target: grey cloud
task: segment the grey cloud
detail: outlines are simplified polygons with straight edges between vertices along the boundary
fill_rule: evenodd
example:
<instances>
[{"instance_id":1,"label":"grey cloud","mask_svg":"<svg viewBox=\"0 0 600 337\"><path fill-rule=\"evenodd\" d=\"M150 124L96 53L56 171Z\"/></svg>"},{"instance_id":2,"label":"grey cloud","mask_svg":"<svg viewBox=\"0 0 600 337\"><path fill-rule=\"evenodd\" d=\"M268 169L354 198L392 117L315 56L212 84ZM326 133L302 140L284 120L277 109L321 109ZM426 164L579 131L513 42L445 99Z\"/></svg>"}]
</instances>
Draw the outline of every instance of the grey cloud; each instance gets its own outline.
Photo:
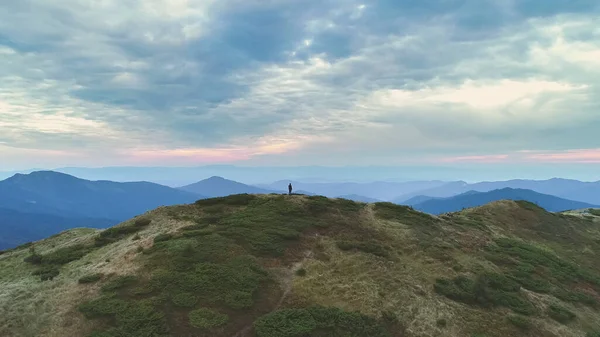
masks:
<instances>
[{"instance_id":1,"label":"grey cloud","mask_svg":"<svg viewBox=\"0 0 600 337\"><path fill-rule=\"evenodd\" d=\"M362 123L380 123L400 127L404 123L410 123L423 134L435 140L456 138L456 144L468 137L486 138L489 147L548 146L590 144L591 122L579 132L546 126L530 130L517 124L489 125L460 110L436 111L416 111L392 117L356 113L356 104L374 91L386 89L417 90L427 86L457 86L467 79L488 79L543 77L552 80L564 78L568 68L568 79L593 86L587 94L592 95L597 85L579 66L566 65L560 70L542 69L531 63L530 46L534 40L546 46L551 42L532 32L528 19L568 13L591 16L599 11L596 1L493 1L489 0L413 1L376 0L371 2L348 1L221 1L207 8L207 19L156 20L135 12L135 1L122 1L122 17L114 18L115 24L108 24L111 18L97 17L92 9L76 2L57 3L29 0L12 2L0 9L0 43L17 51L10 66L0 65L0 76L20 76L31 82L47 79L55 80L61 88L39 91L51 109L67 104L90 105L77 111L84 118L100 121L136 139L159 142L165 146L213 146L241 138L281 132L308 134L315 130L322 134L340 135ZM63 136L23 133L31 142L44 141L63 148L68 143ZM200 36L184 40L181 32L184 24L192 24L201 23ZM316 56L328 63L329 68L303 73ZM568 38L589 41L591 33L581 30L571 32ZM120 83L114 77L127 72L133 77L134 84ZM462 119L473 121L472 125L455 122ZM147 32L153 34L155 41L144 37ZM512 137L517 131L525 133L523 137ZM597 108L593 101L585 109ZM545 132L554 133L554 138L544 136ZM31 93L26 87L14 88Z\"/></svg>"}]
</instances>

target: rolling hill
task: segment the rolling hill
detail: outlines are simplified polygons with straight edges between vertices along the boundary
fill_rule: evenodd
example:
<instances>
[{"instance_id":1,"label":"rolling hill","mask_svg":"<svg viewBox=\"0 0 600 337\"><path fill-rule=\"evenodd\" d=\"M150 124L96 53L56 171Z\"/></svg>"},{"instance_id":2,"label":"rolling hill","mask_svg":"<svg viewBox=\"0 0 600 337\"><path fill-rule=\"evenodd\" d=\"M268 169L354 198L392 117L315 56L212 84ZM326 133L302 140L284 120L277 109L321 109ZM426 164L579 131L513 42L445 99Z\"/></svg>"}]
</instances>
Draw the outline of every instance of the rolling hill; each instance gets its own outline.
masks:
<instances>
[{"instance_id":1,"label":"rolling hill","mask_svg":"<svg viewBox=\"0 0 600 337\"><path fill-rule=\"evenodd\" d=\"M600 329L600 264L596 252L600 251L600 218L593 215L553 214L525 201L500 201L456 213L437 217L389 203L368 204L322 197L271 195L237 195L200 200L193 204L162 207L103 231L79 228L0 254L0 336L109 336L312 337L335 336L375 337L476 336L496 337L515 336L571 337L596 336Z\"/></svg>"},{"instance_id":2,"label":"rolling hill","mask_svg":"<svg viewBox=\"0 0 600 337\"><path fill-rule=\"evenodd\" d=\"M439 214L458 211L464 209L483 205L494 201L505 200L524 200L535 204L551 212L559 212L568 210L598 207L594 205L581 202L564 199L550 195L546 195L529 190L521 189L504 188L502 189L485 192L470 191L460 195L448 198L439 198L417 197L412 199L412 204L407 204L418 210L432 214Z\"/></svg>"}]
</instances>

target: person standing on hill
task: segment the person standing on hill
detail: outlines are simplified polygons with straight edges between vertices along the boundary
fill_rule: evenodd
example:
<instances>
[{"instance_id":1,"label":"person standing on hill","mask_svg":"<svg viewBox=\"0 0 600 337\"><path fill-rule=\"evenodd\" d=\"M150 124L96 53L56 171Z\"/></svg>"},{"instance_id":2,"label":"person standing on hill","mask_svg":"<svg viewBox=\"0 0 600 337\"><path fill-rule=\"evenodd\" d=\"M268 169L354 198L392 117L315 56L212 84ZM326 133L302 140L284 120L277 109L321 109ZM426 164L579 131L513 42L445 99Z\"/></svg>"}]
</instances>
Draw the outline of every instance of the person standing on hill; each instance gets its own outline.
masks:
<instances>
[{"instance_id":1,"label":"person standing on hill","mask_svg":"<svg viewBox=\"0 0 600 337\"><path fill-rule=\"evenodd\" d=\"M293 184L289 183L288 188L288 194L291 195L292 191L293 187L292 189L292 185Z\"/></svg>"}]
</instances>

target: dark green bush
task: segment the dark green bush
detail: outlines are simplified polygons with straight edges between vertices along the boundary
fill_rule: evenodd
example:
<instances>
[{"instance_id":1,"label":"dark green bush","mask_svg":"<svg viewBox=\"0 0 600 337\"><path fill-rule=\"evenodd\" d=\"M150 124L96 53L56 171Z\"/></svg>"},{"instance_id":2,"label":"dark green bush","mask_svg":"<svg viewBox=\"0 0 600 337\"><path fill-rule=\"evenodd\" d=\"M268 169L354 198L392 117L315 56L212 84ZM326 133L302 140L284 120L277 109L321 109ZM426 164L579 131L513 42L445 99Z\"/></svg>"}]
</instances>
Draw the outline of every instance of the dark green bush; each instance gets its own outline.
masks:
<instances>
[{"instance_id":1,"label":"dark green bush","mask_svg":"<svg viewBox=\"0 0 600 337\"><path fill-rule=\"evenodd\" d=\"M229 319L228 315L220 313L210 309L206 308L200 308L192 311L188 314L190 325L198 328L209 329L221 326L226 324Z\"/></svg>"},{"instance_id":2,"label":"dark green bush","mask_svg":"<svg viewBox=\"0 0 600 337\"><path fill-rule=\"evenodd\" d=\"M453 300L473 305L478 305L484 307L500 306L509 308L518 313L526 315L532 315L535 311L535 307L521 295L518 285L503 275L492 273L480 274L475 281L464 276L460 276L454 279L437 279L434 288L436 292Z\"/></svg>"},{"instance_id":3,"label":"dark green bush","mask_svg":"<svg viewBox=\"0 0 600 337\"><path fill-rule=\"evenodd\" d=\"M141 238L139 234L136 234L133 238L132 236L132 241L136 241L141 239Z\"/></svg>"},{"instance_id":4,"label":"dark green bush","mask_svg":"<svg viewBox=\"0 0 600 337\"><path fill-rule=\"evenodd\" d=\"M43 260L43 256L34 252L33 254L27 256L24 260L24 262L30 263L33 264L41 264Z\"/></svg>"},{"instance_id":5,"label":"dark green bush","mask_svg":"<svg viewBox=\"0 0 600 337\"><path fill-rule=\"evenodd\" d=\"M102 286L101 290L104 292L108 292L112 291L131 286L137 282L137 277L132 275L122 275L110 281L104 285Z\"/></svg>"},{"instance_id":6,"label":"dark green bush","mask_svg":"<svg viewBox=\"0 0 600 337\"><path fill-rule=\"evenodd\" d=\"M589 209L588 212L593 215L596 216L600 216L600 209Z\"/></svg>"},{"instance_id":7,"label":"dark green bush","mask_svg":"<svg viewBox=\"0 0 600 337\"><path fill-rule=\"evenodd\" d=\"M317 322L307 309L283 309L271 313L261 317L253 323L257 337L292 337L309 336L311 332L317 329Z\"/></svg>"},{"instance_id":8,"label":"dark green bush","mask_svg":"<svg viewBox=\"0 0 600 337\"><path fill-rule=\"evenodd\" d=\"M152 221L151 219L145 218L139 218L134 221L134 227L139 227L137 228L149 226Z\"/></svg>"},{"instance_id":9,"label":"dark green bush","mask_svg":"<svg viewBox=\"0 0 600 337\"><path fill-rule=\"evenodd\" d=\"M576 317L575 313L574 313L563 307L556 305L550 305L547 311L547 314L553 319L563 324L566 324L575 319Z\"/></svg>"},{"instance_id":10,"label":"dark green bush","mask_svg":"<svg viewBox=\"0 0 600 337\"><path fill-rule=\"evenodd\" d=\"M37 270L32 273L33 275L40 276L41 281L53 280L56 276L58 276L60 272L58 268L59 267L57 267L53 265L44 265Z\"/></svg>"},{"instance_id":11,"label":"dark green bush","mask_svg":"<svg viewBox=\"0 0 600 337\"><path fill-rule=\"evenodd\" d=\"M154 243L171 240L173 237L173 235L171 234L160 234L155 237L154 238Z\"/></svg>"},{"instance_id":12,"label":"dark green bush","mask_svg":"<svg viewBox=\"0 0 600 337\"><path fill-rule=\"evenodd\" d=\"M193 224L195 225L191 225L183 227L179 230L184 231L192 231L201 230L205 229L208 225L209 224Z\"/></svg>"},{"instance_id":13,"label":"dark green bush","mask_svg":"<svg viewBox=\"0 0 600 337\"><path fill-rule=\"evenodd\" d=\"M439 327L443 327L442 328L447 326L447 320L445 319L439 319L436 321L436 325Z\"/></svg>"},{"instance_id":14,"label":"dark green bush","mask_svg":"<svg viewBox=\"0 0 600 337\"><path fill-rule=\"evenodd\" d=\"M311 307L304 309L288 309L278 310L261 317L255 321L254 326L256 333L258 337L282 337L327 336L357 336L384 337L391 336L384 326L374 319L358 313L350 312L346 312L337 308Z\"/></svg>"},{"instance_id":15,"label":"dark green bush","mask_svg":"<svg viewBox=\"0 0 600 337\"><path fill-rule=\"evenodd\" d=\"M96 274L92 274L81 277L78 281L78 283L82 284L89 283L93 283L99 281L103 276L103 274L101 273L94 273Z\"/></svg>"},{"instance_id":16,"label":"dark green bush","mask_svg":"<svg viewBox=\"0 0 600 337\"><path fill-rule=\"evenodd\" d=\"M586 336L587 337L600 337L600 330L598 331L592 331L587 333Z\"/></svg>"},{"instance_id":17,"label":"dark green bush","mask_svg":"<svg viewBox=\"0 0 600 337\"><path fill-rule=\"evenodd\" d=\"M162 337L167 335L168 330L165 317L163 313L156 310L154 300L150 299L135 301L126 301L109 296L105 296L98 299L87 302L79 306L79 310L88 318L92 318L109 317L114 319L115 327L101 332L96 332L96 336L105 336L118 337L122 336L135 337L143 337L147 336L158 337Z\"/></svg>"},{"instance_id":18,"label":"dark green bush","mask_svg":"<svg viewBox=\"0 0 600 337\"><path fill-rule=\"evenodd\" d=\"M382 257L388 257L388 252L384 247L378 243L374 241L352 241L345 240L339 241L337 243L338 248L345 251L355 250L371 254Z\"/></svg>"},{"instance_id":19,"label":"dark green bush","mask_svg":"<svg viewBox=\"0 0 600 337\"><path fill-rule=\"evenodd\" d=\"M201 206L226 205L235 206L245 206L249 204L253 201L257 199L257 196L249 194L236 194L238 195L233 195L222 197L211 198L205 199L201 199L195 202L196 205Z\"/></svg>"},{"instance_id":20,"label":"dark green bush","mask_svg":"<svg viewBox=\"0 0 600 337\"><path fill-rule=\"evenodd\" d=\"M180 307L193 307L198 301L197 297L192 293L177 293L172 296L172 302L176 305Z\"/></svg>"},{"instance_id":21,"label":"dark green bush","mask_svg":"<svg viewBox=\"0 0 600 337\"><path fill-rule=\"evenodd\" d=\"M43 255L42 262L46 264L51 264L62 265L79 259L88 254L92 249L82 244L71 246L59 249L50 253Z\"/></svg>"},{"instance_id":22,"label":"dark green bush","mask_svg":"<svg viewBox=\"0 0 600 337\"><path fill-rule=\"evenodd\" d=\"M97 247L101 247L112 243L120 240L129 235L137 232L151 223L151 220L146 218L141 218L136 220L133 224L125 225L118 226L109 228L101 232L95 239L94 245Z\"/></svg>"},{"instance_id":23,"label":"dark green bush","mask_svg":"<svg viewBox=\"0 0 600 337\"><path fill-rule=\"evenodd\" d=\"M527 318L522 316L515 315L511 315L507 317L507 320L512 324L518 328L522 330L528 330L530 329L532 325L531 321Z\"/></svg>"},{"instance_id":24,"label":"dark green bush","mask_svg":"<svg viewBox=\"0 0 600 337\"><path fill-rule=\"evenodd\" d=\"M306 276L307 272L306 271L304 268L301 268L299 269L294 273L298 276L302 277Z\"/></svg>"},{"instance_id":25,"label":"dark green bush","mask_svg":"<svg viewBox=\"0 0 600 337\"><path fill-rule=\"evenodd\" d=\"M209 235L213 233L213 230L207 229L202 229L198 230L192 230L184 231L182 234L183 237L192 237Z\"/></svg>"}]
</instances>

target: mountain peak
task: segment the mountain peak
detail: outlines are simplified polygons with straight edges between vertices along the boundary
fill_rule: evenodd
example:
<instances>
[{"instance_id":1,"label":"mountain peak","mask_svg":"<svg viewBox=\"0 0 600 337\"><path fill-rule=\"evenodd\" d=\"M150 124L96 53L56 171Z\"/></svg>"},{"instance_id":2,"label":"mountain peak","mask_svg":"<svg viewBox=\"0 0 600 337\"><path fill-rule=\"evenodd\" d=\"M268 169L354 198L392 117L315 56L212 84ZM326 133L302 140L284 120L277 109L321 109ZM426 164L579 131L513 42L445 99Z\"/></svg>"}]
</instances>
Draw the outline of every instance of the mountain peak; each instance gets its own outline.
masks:
<instances>
[{"instance_id":1,"label":"mountain peak","mask_svg":"<svg viewBox=\"0 0 600 337\"><path fill-rule=\"evenodd\" d=\"M58 179L65 180L82 180L71 175L59 172L48 170L43 170L41 171L36 171L26 174L18 173L5 180L8 181L25 181L34 179L39 180L41 179L46 180L54 180Z\"/></svg>"}]
</instances>

